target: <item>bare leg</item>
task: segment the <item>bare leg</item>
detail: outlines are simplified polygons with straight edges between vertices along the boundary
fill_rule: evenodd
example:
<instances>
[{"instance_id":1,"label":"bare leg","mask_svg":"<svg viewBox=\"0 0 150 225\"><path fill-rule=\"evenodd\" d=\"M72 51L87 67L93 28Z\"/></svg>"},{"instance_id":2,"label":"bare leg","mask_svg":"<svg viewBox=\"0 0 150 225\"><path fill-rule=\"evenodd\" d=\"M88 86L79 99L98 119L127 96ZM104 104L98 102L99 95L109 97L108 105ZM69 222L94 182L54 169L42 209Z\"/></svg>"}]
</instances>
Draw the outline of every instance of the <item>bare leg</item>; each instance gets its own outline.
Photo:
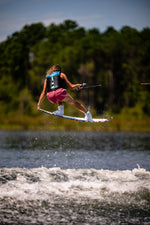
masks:
<instances>
[{"instance_id":1,"label":"bare leg","mask_svg":"<svg viewBox=\"0 0 150 225\"><path fill-rule=\"evenodd\" d=\"M73 99L70 94L67 93L66 97L63 99L63 101L72 105L82 112L85 113L87 112L87 109L81 104Z\"/></svg>"}]
</instances>

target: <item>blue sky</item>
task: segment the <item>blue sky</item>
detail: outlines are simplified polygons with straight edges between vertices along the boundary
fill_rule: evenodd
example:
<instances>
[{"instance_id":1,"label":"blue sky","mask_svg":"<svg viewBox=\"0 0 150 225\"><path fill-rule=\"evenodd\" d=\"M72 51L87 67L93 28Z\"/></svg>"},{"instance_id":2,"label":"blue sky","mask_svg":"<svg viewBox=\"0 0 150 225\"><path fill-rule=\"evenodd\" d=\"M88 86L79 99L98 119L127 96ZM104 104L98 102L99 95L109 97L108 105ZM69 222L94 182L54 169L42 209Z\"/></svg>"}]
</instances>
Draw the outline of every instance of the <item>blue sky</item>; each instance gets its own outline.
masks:
<instances>
[{"instance_id":1,"label":"blue sky","mask_svg":"<svg viewBox=\"0 0 150 225\"><path fill-rule=\"evenodd\" d=\"M24 25L33 23L42 22L46 26L52 23L58 24L62 22L67 19L73 20L77 22L79 26L83 26L84 28L89 29L95 27L99 29L102 32L106 30L108 26L112 26L119 31L123 26L127 25L136 29L141 30L146 27L150 27L150 0L52 0L0 0L0 41L4 40L10 35L16 31L20 31Z\"/></svg>"}]
</instances>

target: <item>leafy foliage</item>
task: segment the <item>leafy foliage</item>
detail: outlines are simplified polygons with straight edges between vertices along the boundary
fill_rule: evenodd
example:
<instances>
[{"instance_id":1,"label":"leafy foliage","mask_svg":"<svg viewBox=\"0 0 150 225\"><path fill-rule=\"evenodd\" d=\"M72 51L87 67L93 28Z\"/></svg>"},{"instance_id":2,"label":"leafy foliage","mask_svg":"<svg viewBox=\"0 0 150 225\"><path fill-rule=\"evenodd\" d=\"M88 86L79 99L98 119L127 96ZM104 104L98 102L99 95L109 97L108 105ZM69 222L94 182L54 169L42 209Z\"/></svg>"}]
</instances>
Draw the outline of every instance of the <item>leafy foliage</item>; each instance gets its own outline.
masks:
<instances>
[{"instance_id":1,"label":"leafy foliage","mask_svg":"<svg viewBox=\"0 0 150 225\"><path fill-rule=\"evenodd\" d=\"M115 113L120 113L123 109L132 108L141 109L136 111L150 116L150 86L140 86L139 82L150 82L150 29L146 28L141 32L127 26L123 27L120 31L116 31L113 27L109 27L103 34L98 29L94 28L86 31L83 27L79 27L75 21L67 20L58 25L51 24L47 27L40 23L24 26L20 32L16 32L5 41L0 44L0 102L3 106L1 106L1 113L8 111L22 111L22 113L32 114L32 105L38 100L42 87L42 82L49 67L55 64L60 64L71 82L86 82L90 85L102 83L102 87L98 88L80 91L77 95L84 102L91 105L100 113L110 110Z\"/></svg>"}]
</instances>

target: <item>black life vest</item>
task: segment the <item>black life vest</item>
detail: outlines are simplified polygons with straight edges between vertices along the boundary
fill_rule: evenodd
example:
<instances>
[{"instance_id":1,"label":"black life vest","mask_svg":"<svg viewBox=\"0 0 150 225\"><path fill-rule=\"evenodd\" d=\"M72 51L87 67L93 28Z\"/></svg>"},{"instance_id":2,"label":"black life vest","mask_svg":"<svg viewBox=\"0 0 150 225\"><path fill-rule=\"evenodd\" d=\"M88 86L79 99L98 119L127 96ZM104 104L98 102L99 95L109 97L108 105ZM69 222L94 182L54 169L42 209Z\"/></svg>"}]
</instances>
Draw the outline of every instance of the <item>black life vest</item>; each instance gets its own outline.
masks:
<instances>
[{"instance_id":1,"label":"black life vest","mask_svg":"<svg viewBox=\"0 0 150 225\"><path fill-rule=\"evenodd\" d=\"M47 92L50 92L48 91L54 90L60 88L65 88L66 90L66 84L65 80L60 77L61 71L54 71L53 73L49 74L46 76L47 82Z\"/></svg>"}]
</instances>

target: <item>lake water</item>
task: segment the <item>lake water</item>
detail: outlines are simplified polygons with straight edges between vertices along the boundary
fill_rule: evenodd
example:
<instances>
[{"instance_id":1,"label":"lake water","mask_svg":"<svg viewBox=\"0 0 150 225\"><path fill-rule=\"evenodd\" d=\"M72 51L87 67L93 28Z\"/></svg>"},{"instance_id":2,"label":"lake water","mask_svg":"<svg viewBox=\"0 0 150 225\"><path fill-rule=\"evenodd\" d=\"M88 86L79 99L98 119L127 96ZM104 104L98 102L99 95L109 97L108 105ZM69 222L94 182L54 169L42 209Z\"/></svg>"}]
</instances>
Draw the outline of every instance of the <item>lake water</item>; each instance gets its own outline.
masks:
<instances>
[{"instance_id":1,"label":"lake water","mask_svg":"<svg viewBox=\"0 0 150 225\"><path fill-rule=\"evenodd\" d=\"M85 224L98 224L102 225L109 224L150 224L150 133L98 132L66 132L34 131L0 131L0 224L78 224L76 225Z\"/></svg>"}]
</instances>

